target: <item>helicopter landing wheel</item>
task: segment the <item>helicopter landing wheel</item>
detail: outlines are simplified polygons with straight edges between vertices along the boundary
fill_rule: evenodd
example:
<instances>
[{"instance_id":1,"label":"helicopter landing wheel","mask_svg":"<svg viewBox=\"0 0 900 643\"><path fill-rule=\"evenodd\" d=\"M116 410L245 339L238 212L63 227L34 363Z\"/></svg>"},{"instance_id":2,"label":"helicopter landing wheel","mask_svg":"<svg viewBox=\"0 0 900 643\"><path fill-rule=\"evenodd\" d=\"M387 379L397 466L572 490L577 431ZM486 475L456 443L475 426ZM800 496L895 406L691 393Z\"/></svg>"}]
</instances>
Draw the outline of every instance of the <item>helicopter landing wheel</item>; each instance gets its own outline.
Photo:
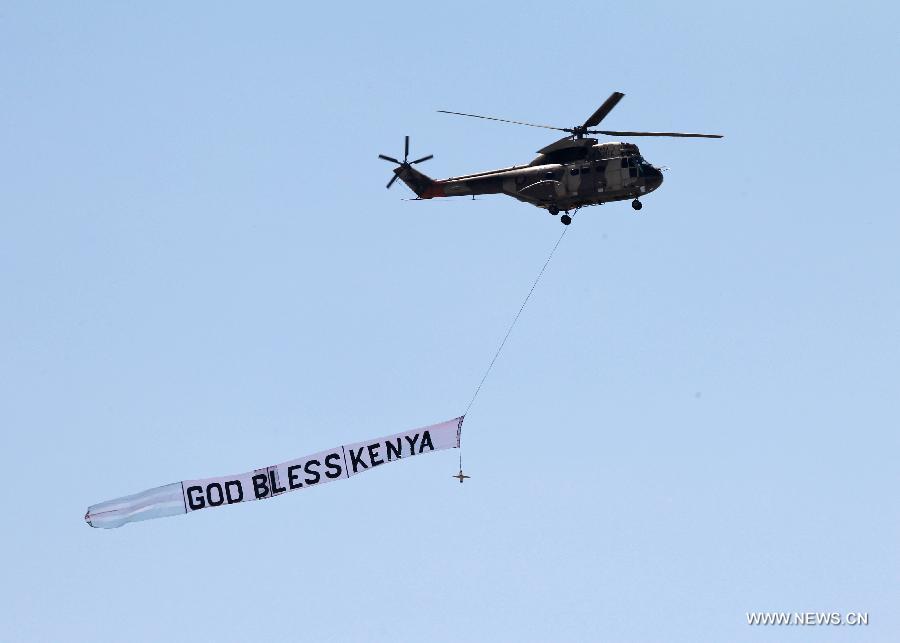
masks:
<instances>
[{"instance_id":1,"label":"helicopter landing wheel","mask_svg":"<svg viewBox=\"0 0 900 643\"><path fill-rule=\"evenodd\" d=\"M568 214L564 214L560 219L561 223L562 223L567 226L571 224L572 220L570 216Z\"/></svg>"},{"instance_id":2,"label":"helicopter landing wheel","mask_svg":"<svg viewBox=\"0 0 900 643\"><path fill-rule=\"evenodd\" d=\"M554 216L558 215L559 211L558 207L552 206L548 208L548 212L552 215Z\"/></svg>"},{"instance_id":3,"label":"helicopter landing wheel","mask_svg":"<svg viewBox=\"0 0 900 643\"><path fill-rule=\"evenodd\" d=\"M631 204L634 210L638 211L642 209L642 204L638 199L634 199Z\"/></svg>"}]
</instances>

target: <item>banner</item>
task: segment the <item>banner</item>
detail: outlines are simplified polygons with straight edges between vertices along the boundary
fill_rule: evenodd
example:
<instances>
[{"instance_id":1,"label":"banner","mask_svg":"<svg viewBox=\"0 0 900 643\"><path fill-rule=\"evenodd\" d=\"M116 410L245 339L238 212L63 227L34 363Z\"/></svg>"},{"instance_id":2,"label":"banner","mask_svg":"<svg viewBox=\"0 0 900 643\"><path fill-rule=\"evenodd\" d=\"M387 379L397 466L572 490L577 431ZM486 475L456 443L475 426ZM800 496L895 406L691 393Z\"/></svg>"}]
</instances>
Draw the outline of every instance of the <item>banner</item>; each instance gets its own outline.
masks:
<instances>
[{"instance_id":1,"label":"banner","mask_svg":"<svg viewBox=\"0 0 900 643\"><path fill-rule=\"evenodd\" d=\"M461 429L464 415L449 421L384 437L342 446L246 473L203 479L182 481L94 505L88 508L84 519L91 527L114 528L131 522L183 514L204 509L269 498L286 493L346 478L387 463L425 453L459 447Z\"/></svg>"}]
</instances>

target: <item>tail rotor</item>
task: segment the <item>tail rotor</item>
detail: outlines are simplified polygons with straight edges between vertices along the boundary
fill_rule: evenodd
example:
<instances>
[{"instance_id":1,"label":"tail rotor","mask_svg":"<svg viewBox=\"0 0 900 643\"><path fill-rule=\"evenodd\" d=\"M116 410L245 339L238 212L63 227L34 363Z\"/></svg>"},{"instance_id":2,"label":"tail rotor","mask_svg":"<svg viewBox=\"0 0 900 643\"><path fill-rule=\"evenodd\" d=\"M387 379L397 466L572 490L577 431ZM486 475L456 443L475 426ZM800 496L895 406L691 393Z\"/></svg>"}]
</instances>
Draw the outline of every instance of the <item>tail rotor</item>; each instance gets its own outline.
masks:
<instances>
[{"instance_id":1,"label":"tail rotor","mask_svg":"<svg viewBox=\"0 0 900 643\"><path fill-rule=\"evenodd\" d=\"M394 169L394 175L385 187L389 189L399 177L402 170L409 168L413 165L426 161L434 157L430 154L421 158L412 161L408 161L409 151L409 136L405 136L404 157L402 162L395 158L381 154L378 155L379 158L398 165L399 167Z\"/></svg>"}]
</instances>

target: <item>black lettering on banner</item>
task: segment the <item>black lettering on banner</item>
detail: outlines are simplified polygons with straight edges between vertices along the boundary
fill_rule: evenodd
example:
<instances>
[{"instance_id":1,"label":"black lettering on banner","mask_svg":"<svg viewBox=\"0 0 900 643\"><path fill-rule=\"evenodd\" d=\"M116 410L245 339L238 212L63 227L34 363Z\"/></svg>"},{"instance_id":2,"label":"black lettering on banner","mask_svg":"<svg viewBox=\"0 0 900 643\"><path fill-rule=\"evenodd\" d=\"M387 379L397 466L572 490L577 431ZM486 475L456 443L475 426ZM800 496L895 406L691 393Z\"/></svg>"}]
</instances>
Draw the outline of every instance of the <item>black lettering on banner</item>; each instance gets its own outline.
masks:
<instances>
[{"instance_id":1,"label":"black lettering on banner","mask_svg":"<svg viewBox=\"0 0 900 643\"><path fill-rule=\"evenodd\" d=\"M362 465L363 470L369 468L362 459L361 455L364 447L360 447L356 453L354 453L353 449L350 449L351 463L352 468L354 473L358 473L358 465Z\"/></svg>"},{"instance_id":2,"label":"black lettering on banner","mask_svg":"<svg viewBox=\"0 0 900 643\"><path fill-rule=\"evenodd\" d=\"M426 430L424 432L419 452L421 454L427 446L432 452L434 448L431 438L430 432Z\"/></svg>"},{"instance_id":3,"label":"black lettering on banner","mask_svg":"<svg viewBox=\"0 0 900 643\"><path fill-rule=\"evenodd\" d=\"M204 508L206 505L205 500L202 494L203 490L201 486L191 486L187 488L186 493L188 500L189 507L193 510L198 510ZM195 498L192 494L198 491L200 495Z\"/></svg>"},{"instance_id":4,"label":"black lettering on banner","mask_svg":"<svg viewBox=\"0 0 900 643\"><path fill-rule=\"evenodd\" d=\"M392 460L392 452L398 459L402 457L402 438L396 438L396 446L394 446L393 442L389 440L385 442L386 449L387 455L387 460L390 461Z\"/></svg>"},{"instance_id":5,"label":"black lettering on banner","mask_svg":"<svg viewBox=\"0 0 900 643\"><path fill-rule=\"evenodd\" d=\"M252 476L252 480L254 487L254 492L256 499L261 499L266 498L269 494L268 478L266 474L263 473Z\"/></svg>"},{"instance_id":6,"label":"black lettering on banner","mask_svg":"<svg viewBox=\"0 0 900 643\"><path fill-rule=\"evenodd\" d=\"M272 494L274 495L282 493L287 490L283 487L278 487L278 483L276 479L277 469L273 468L269 470L269 477L271 484L272 490Z\"/></svg>"},{"instance_id":7,"label":"black lettering on banner","mask_svg":"<svg viewBox=\"0 0 900 643\"><path fill-rule=\"evenodd\" d=\"M224 486L227 503L230 504L237 503L243 501L243 492L242 485L240 480L231 480L226 482ZM237 491L236 496L232 492L233 487L236 487Z\"/></svg>"},{"instance_id":8,"label":"black lettering on banner","mask_svg":"<svg viewBox=\"0 0 900 643\"><path fill-rule=\"evenodd\" d=\"M206 492L208 504L212 507L221 506L225 502L222 486L218 483L211 483L206 487ZM214 490L217 494L217 499L214 500Z\"/></svg>"},{"instance_id":9,"label":"black lettering on banner","mask_svg":"<svg viewBox=\"0 0 900 643\"><path fill-rule=\"evenodd\" d=\"M321 466L319 460L311 459L305 463L304 467L304 471L309 475L315 477L311 478L306 478L305 482L309 485L317 484L321 478L320 473L316 470L310 470L310 465Z\"/></svg>"},{"instance_id":10,"label":"black lettering on banner","mask_svg":"<svg viewBox=\"0 0 900 643\"><path fill-rule=\"evenodd\" d=\"M326 467L330 470L326 472L326 477L332 479L340 477L342 473L342 469L339 463L332 462L333 458L335 461L340 460L340 455L336 453L331 453L325 459Z\"/></svg>"},{"instance_id":11,"label":"black lettering on banner","mask_svg":"<svg viewBox=\"0 0 900 643\"><path fill-rule=\"evenodd\" d=\"M375 443L368 446L369 459L373 467L384 463L384 460L380 459L379 456L378 450L380 446L380 443Z\"/></svg>"},{"instance_id":12,"label":"black lettering on banner","mask_svg":"<svg viewBox=\"0 0 900 643\"><path fill-rule=\"evenodd\" d=\"M287 472L289 484L289 488L292 490L299 488L303 486L299 480L299 476L294 472L301 469L301 465L293 465L288 467Z\"/></svg>"},{"instance_id":13,"label":"black lettering on banner","mask_svg":"<svg viewBox=\"0 0 900 643\"><path fill-rule=\"evenodd\" d=\"M419 435L415 434L411 440L410 436L404 436L410 447L410 455L415 455L415 445L418 439Z\"/></svg>"}]
</instances>

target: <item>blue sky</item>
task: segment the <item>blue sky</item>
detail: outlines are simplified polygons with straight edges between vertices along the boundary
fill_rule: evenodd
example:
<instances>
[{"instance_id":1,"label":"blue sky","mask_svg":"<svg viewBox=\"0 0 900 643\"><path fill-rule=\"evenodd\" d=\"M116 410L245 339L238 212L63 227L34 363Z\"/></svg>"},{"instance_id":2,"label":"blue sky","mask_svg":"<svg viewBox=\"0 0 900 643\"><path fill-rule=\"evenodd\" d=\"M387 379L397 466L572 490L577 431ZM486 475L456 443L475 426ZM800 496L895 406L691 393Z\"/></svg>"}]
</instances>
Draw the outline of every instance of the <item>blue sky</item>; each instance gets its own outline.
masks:
<instances>
[{"instance_id":1,"label":"blue sky","mask_svg":"<svg viewBox=\"0 0 900 643\"><path fill-rule=\"evenodd\" d=\"M0 634L3 640L344 640L889 641L900 635L898 482L900 363L900 225L893 187L898 173L898 10L887 3L459 3L394 3L373 5L160 3L147 6L6 3L0 13L0 414L5 439ZM430 455L304 494L105 531L89 529L80 519L89 504L165 483L247 470L343 444L452 418L460 414L562 226L545 212L503 197L416 203L402 184L385 191L391 168L375 155L397 156L408 133L414 155L436 154L422 169L435 178L529 161L553 133L436 114L444 108L568 126L582 121L615 89L627 95L603 124L609 128L722 132L724 141L639 139L643 156L672 169L638 215L624 202L580 212L465 422L463 454L471 481L455 482L456 452ZM869 627L748 627L746 611L868 611Z\"/></svg>"}]
</instances>

